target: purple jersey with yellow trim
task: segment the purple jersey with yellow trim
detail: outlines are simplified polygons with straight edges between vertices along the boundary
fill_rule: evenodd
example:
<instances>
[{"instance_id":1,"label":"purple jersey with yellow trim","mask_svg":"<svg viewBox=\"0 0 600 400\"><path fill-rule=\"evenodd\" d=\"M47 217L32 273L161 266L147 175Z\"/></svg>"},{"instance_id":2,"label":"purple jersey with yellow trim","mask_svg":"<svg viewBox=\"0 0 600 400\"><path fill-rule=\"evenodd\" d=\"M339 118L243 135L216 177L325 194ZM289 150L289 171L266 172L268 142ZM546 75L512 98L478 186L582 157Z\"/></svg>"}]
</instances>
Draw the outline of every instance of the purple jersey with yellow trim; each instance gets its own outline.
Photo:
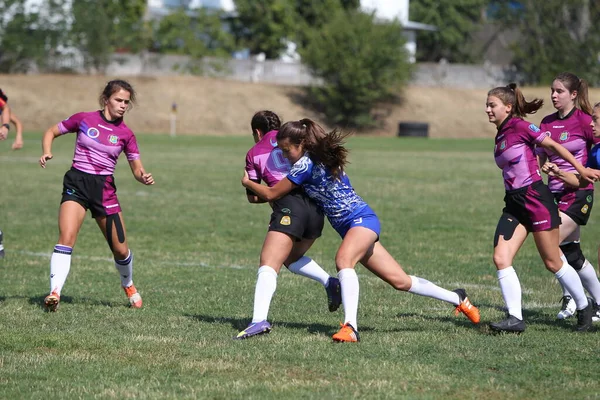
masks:
<instances>
[{"instance_id":1,"label":"purple jersey with yellow trim","mask_svg":"<svg viewBox=\"0 0 600 400\"><path fill-rule=\"evenodd\" d=\"M119 155L124 151L129 162L140 158L137 142L134 133L127 127L122 118L115 121L107 121L101 111L78 113L59 123L58 127L61 134L72 132L77 132L72 168L91 174L100 175L113 175Z\"/></svg>"},{"instance_id":2,"label":"purple jersey with yellow trim","mask_svg":"<svg viewBox=\"0 0 600 400\"><path fill-rule=\"evenodd\" d=\"M504 183L506 190L515 190L530 185L535 182L542 180L536 157L534 153L535 145L540 144L546 136L536 125L519 118L514 117L510 117L502 123L498 130L495 140L494 155L497 166L502 169L503 173Z\"/></svg>"},{"instance_id":3,"label":"purple jersey with yellow trim","mask_svg":"<svg viewBox=\"0 0 600 400\"><path fill-rule=\"evenodd\" d=\"M246 170L250 179L256 182L264 181L270 188L282 179L286 177L290 170L291 166L288 160L283 156L283 152L277 146L276 136L278 131L274 130L265 134L258 143L255 144L248 152L246 156Z\"/></svg>"},{"instance_id":4,"label":"purple jersey with yellow trim","mask_svg":"<svg viewBox=\"0 0 600 400\"><path fill-rule=\"evenodd\" d=\"M547 116L543 119L540 125L540 129L548 136L568 150L582 165L586 165L588 158L589 150L593 145L595 140L591 126L592 117L575 107L568 115L563 118L559 118L558 112ZM577 172L571 164L552 152L543 148L539 148L535 150L539 154L546 154L549 161L556 164L561 170L569 172ZM566 188L565 183L561 180L555 177L549 176L548 181L548 186L552 192L561 192ZM593 189L593 184L591 183L585 187L578 189L583 190Z\"/></svg>"}]
</instances>

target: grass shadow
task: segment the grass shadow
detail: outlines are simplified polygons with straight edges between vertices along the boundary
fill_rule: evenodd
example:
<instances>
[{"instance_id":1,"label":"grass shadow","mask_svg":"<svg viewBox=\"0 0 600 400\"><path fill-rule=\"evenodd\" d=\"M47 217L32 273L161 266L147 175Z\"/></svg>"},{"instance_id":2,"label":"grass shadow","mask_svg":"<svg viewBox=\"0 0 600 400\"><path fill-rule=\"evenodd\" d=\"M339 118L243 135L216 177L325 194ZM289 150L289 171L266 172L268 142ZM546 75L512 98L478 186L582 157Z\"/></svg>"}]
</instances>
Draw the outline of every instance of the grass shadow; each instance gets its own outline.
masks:
<instances>
[{"instance_id":1,"label":"grass shadow","mask_svg":"<svg viewBox=\"0 0 600 400\"><path fill-rule=\"evenodd\" d=\"M113 302L102 300L85 297L75 297L61 295L60 299L60 303L73 304L86 304L94 306L115 307L125 306L123 302ZM44 300L47 295L40 295L31 297L21 296L14 296L11 298L27 298L29 303L33 305L37 305L43 309L44 307Z\"/></svg>"},{"instance_id":2,"label":"grass shadow","mask_svg":"<svg viewBox=\"0 0 600 400\"><path fill-rule=\"evenodd\" d=\"M312 334L320 334L326 336L330 336L338 330L336 326L317 323L306 323L283 321L272 322L273 327L281 326L282 327L306 331ZM247 327L251 319L245 318L217 317L205 315L193 314L186 314L185 316L201 322L226 324L230 324L235 330L240 331ZM373 327L364 326L360 326L360 332L367 331L373 331Z\"/></svg>"}]
</instances>

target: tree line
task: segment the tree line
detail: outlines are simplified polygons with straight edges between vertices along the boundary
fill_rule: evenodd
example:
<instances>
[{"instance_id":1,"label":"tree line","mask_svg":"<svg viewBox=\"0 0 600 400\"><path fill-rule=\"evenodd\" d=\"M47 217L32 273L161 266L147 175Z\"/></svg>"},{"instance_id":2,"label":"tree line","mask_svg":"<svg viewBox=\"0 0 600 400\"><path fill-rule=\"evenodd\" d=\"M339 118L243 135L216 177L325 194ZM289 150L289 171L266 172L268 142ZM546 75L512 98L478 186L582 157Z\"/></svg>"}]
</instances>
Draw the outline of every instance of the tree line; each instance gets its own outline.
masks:
<instances>
[{"instance_id":1,"label":"tree line","mask_svg":"<svg viewBox=\"0 0 600 400\"><path fill-rule=\"evenodd\" d=\"M410 77L411 69L404 47L403 29L399 21L383 21L360 9L360 0L234 0L236 13L203 8L193 10L180 8L160 18L148 18L147 0L40 0L34 5L28 0L0 0L0 72L8 73L29 71L33 66L43 72L61 72L61 59L77 53L87 69L103 72L115 51L135 53L148 51L165 54L185 54L197 61L227 59L235 52L245 48L252 55L264 53L267 59L275 59L285 52L289 43L295 43L301 60L323 84L307 89L306 100L323 113L331 123L360 127L376 124L376 106L393 100ZM594 22L600 20L600 2L593 0L410 0L410 19L438 27L434 32L419 31L417 35L418 50L417 61L439 62L442 58L455 63L482 63L487 44L476 41L476 33L484 27L492 30L492 37L509 33L517 40L508 44L507 64L513 64L528 84L547 84L556 73L567 70L586 78L593 83L600 79L600 34L594 31ZM200 61L192 72L203 73Z\"/></svg>"}]
</instances>

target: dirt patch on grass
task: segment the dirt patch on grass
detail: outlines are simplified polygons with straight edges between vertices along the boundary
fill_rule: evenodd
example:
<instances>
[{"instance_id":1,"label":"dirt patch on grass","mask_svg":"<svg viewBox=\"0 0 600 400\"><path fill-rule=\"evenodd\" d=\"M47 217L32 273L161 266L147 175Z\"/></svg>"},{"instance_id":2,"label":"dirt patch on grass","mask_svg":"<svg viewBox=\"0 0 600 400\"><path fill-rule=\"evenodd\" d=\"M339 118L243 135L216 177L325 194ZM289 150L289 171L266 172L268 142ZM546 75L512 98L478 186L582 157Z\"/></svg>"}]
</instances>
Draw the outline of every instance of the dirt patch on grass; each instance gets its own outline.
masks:
<instances>
[{"instance_id":1,"label":"dirt patch on grass","mask_svg":"<svg viewBox=\"0 0 600 400\"><path fill-rule=\"evenodd\" d=\"M126 118L128 125L137 133L168 133L170 128L170 112L172 103L177 102L177 134L226 135L249 135L249 121L254 112L261 109L270 109L278 113L285 121L307 117L322 121L322 117L317 113L305 108L294 99L301 97L301 88L266 84L258 84L198 77L183 76L179 77L128 78L138 93L138 103ZM494 135L494 127L488 123L484 108L487 89L424 88L411 86L404 91L401 104L390 105L382 117L383 127L365 133L376 135L395 136L399 121L428 122L430 127L429 137L450 137L455 138L490 137ZM11 106L24 124L26 131L41 131L76 112L98 109L97 98L107 81L112 78L100 76L44 75L0 75L0 86L8 95ZM525 97L540 97L549 103L549 88L524 88ZM528 119L538 124L542 117L554 111L551 104L546 104L543 109ZM593 89L590 93L591 101L600 101L600 89Z\"/></svg>"}]
</instances>

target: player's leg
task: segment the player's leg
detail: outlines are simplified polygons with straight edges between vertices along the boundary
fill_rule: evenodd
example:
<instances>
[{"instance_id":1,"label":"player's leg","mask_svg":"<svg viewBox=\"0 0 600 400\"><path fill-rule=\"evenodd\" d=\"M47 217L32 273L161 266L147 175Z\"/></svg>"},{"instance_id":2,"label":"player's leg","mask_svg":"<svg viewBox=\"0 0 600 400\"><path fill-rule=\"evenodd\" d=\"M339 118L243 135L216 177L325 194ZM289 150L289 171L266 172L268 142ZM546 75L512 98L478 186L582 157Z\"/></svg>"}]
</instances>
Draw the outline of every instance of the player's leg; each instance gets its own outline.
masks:
<instances>
[{"instance_id":1,"label":"player's leg","mask_svg":"<svg viewBox=\"0 0 600 400\"><path fill-rule=\"evenodd\" d=\"M296 274L301 275L314 280L322 284L326 291L328 302L328 308L330 312L336 311L341 304L341 290L338 278L330 276L319 264L309 257L304 255L312 245L316 239L303 239L294 243L293 248L288 258L284 263L290 271Z\"/></svg>"},{"instance_id":2,"label":"player's leg","mask_svg":"<svg viewBox=\"0 0 600 400\"><path fill-rule=\"evenodd\" d=\"M575 221L567 215L561 211L560 214L561 220L561 224L559 228L559 241L562 254L561 258L565 261L569 262L569 258L573 259L576 254L576 247L575 242L579 243L579 227ZM574 315L576 311L576 307L575 302L567 289L561 284L562 291L561 308L557 314L557 319L565 319Z\"/></svg>"},{"instance_id":3,"label":"player's leg","mask_svg":"<svg viewBox=\"0 0 600 400\"><path fill-rule=\"evenodd\" d=\"M122 213L120 210L119 212L107 215L96 215L95 219L106 240L114 258L115 266L119 274L121 281L121 285L129 301L129 305L134 308L142 308L142 299L133 283L133 267L134 257L128 245L126 235L126 229Z\"/></svg>"},{"instance_id":4,"label":"player's leg","mask_svg":"<svg viewBox=\"0 0 600 400\"><path fill-rule=\"evenodd\" d=\"M271 326L267 319L270 306L273 296L276 290L278 274L284 262L289 255L293 247L294 238L285 233L273 230L270 230L266 235L261 252L260 259L260 266L258 270L254 298L253 315L251 323L233 339L244 339L271 331Z\"/></svg>"},{"instance_id":5,"label":"player's leg","mask_svg":"<svg viewBox=\"0 0 600 400\"><path fill-rule=\"evenodd\" d=\"M591 328L594 306L586 297L581 280L573 268L565 261L561 259L558 245L559 235L558 229L556 228L550 230L535 232L533 234L538 251L547 269L554 274L557 279L571 294L576 304L577 314L577 331L586 331Z\"/></svg>"},{"instance_id":6,"label":"player's leg","mask_svg":"<svg viewBox=\"0 0 600 400\"><path fill-rule=\"evenodd\" d=\"M514 258L526 239L528 234L527 229L512 215L507 213L503 213L499 220L494 237L494 249L493 260L496 267L498 280L502 294L507 310L508 315L506 319L490 324L490 328L495 331L504 332L521 332L525 330L525 325L522 314L522 303L521 299L522 293L520 282L513 266L513 262Z\"/></svg>"},{"instance_id":7,"label":"player's leg","mask_svg":"<svg viewBox=\"0 0 600 400\"><path fill-rule=\"evenodd\" d=\"M79 231L85 218L86 210L83 205L75 201L68 200L61 203L59 211L59 216L58 220L59 230L59 237L58 242L55 246L51 257L50 266L50 294L45 298L44 303L45 307L50 311L56 311L59 304L61 292L70 270L72 250L76 242Z\"/></svg>"},{"instance_id":8,"label":"player's leg","mask_svg":"<svg viewBox=\"0 0 600 400\"><path fill-rule=\"evenodd\" d=\"M451 291L436 285L428 280L415 276L408 276L401 266L389 253L380 242L376 242L370 251L361 259L361 263L372 272L397 290L407 291L414 294L433 298L453 304L456 308L456 312L463 312L473 323L479 323L480 318L478 309L471 304L464 289L458 289Z\"/></svg>"},{"instance_id":9,"label":"player's leg","mask_svg":"<svg viewBox=\"0 0 600 400\"><path fill-rule=\"evenodd\" d=\"M336 254L335 261L341 288L342 301L344 309L344 323L339 331L333 335L333 340L340 342L357 342L360 340L357 329L357 315L359 299L359 284L358 277L355 270L355 266L372 248L378 237L378 232L363 226L353 226L344 234L342 242Z\"/></svg>"}]
</instances>

